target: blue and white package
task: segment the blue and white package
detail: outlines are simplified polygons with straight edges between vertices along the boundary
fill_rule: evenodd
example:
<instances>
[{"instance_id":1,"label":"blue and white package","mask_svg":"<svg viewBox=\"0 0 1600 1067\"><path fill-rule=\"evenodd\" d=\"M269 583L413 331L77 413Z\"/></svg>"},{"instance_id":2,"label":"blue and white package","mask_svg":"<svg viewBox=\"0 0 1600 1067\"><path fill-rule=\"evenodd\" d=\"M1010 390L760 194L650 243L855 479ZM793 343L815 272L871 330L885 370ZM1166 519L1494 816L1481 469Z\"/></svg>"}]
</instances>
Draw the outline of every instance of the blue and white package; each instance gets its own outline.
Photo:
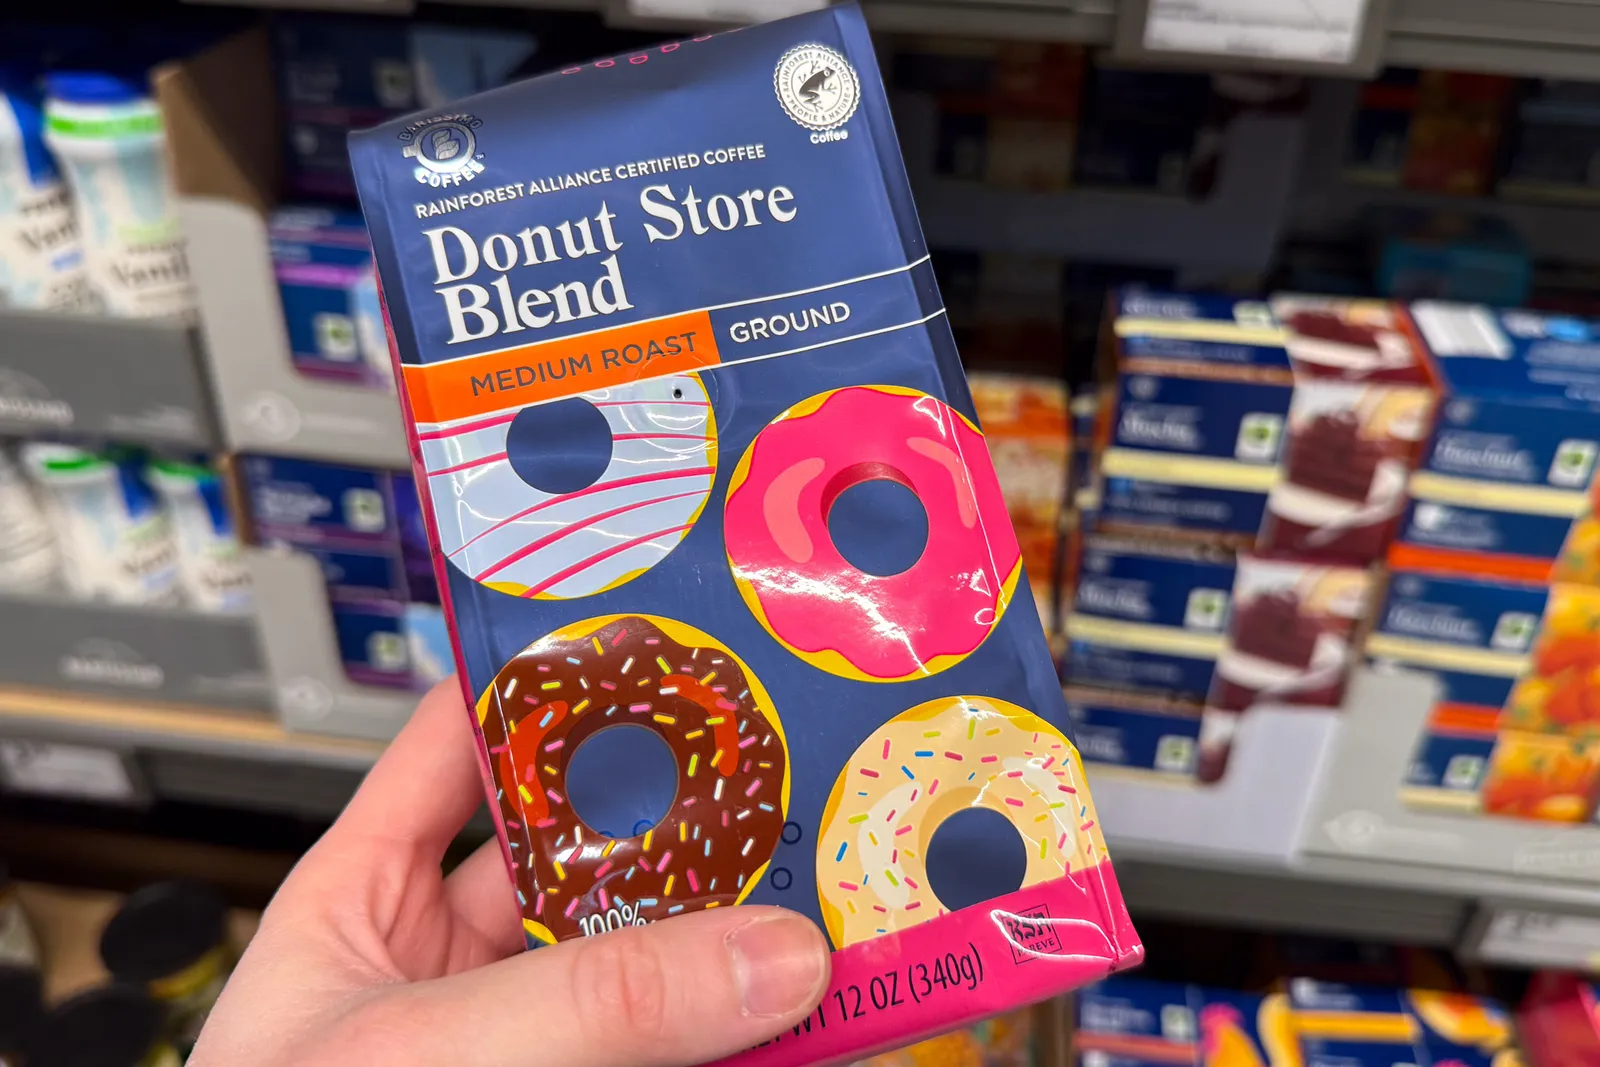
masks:
<instances>
[{"instance_id":1,"label":"blue and white package","mask_svg":"<svg viewBox=\"0 0 1600 1067\"><path fill-rule=\"evenodd\" d=\"M1180 780L1193 778L1198 766L1201 725L1200 706L1140 694L1068 687L1065 691L1078 745L1086 761Z\"/></svg>"},{"instance_id":2,"label":"blue and white package","mask_svg":"<svg viewBox=\"0 0 1600 1067\"><path fill-rule=\"evenodd\" d=\"M37 93L27 79L10 68L0 64L0 303L22 308L65 311L86 310L93 306L81 243L68 192L43 141L43 118Z\"/></svg>"},{"instance_id":3,"label":"blue and white package","mask_svg":"<svg viewBox=\"0 0 1600 1067\"><path fill-rule=\"evenodd\" d=\"M1230 554L1151 542L1089 535L1083 542L1072 609L1066 623L1070 654L1063 677L1072 684L1150 691L1195 701L1204 700L1210 688L1217 658L1223 649L1236 566Z\"/></svg>"},{"instance_id":4,"label":"blue and white package","mask_svg":"<svg viewBox=\"0 0 1600 1067\"><path fill-rule=\"evenodd\" d=\"M293 361L297 369L308 374L349 381L391 384L392 379L369 237L359 212L297 205L276 211L269 222L270 247Z\"/></svg>"},{"instance_id":5,"label":"blue and white package","mask_svg":"<svg viewBox=\"0 0 1600 1067\"><path fill-rule=\"evenodd\" d=\"M1579 539L1577 521L1590 514L1600 442L1600 324L1569 316L1441 302L1417 302L1411 313L1444 379L1448 395L1422 463L1411 479L1412 503L1391 556L1391 564L1527 581L1600 580L1600 538L1592 527Z\"/></svg>"},{"instance_id":6,"label":"blue and white package","mask_svg":"<svg viewBox=\"0 0 1600 1067\"><path fill-rule=\"evenodd\" d=\"M392 475L387 472L301 459L253 456L239 460L245 494L257 538L263 541L279 540L296 545L324 543L391 544L398 540L398 527L392 500Z\"/></svg>"},{"instance_id":7,"label":"blue and white package","mask_svg":"<svg viewBox=\"0 0 1600 1067\"><path fill-rule=\"evenodd\" d=\"M402 687L412 687L410 645L406 623L406 606L395 602L362 601L333 604L332 615L341 659L346 672L353 681L363 684Z\"/></svg>"},{"instance_id":8,"label":"blue and white package","mask_svg":"<svg viewBox=\"0 0 1600 1067\"><path fill-rule=\"evenodd\" d=\"M1060 690L992 462L972 406L915 215L867 28L857 7L838 7L572 67L353 135L351 154L378 265L417 480L464 696L474 715L499 831L530 945L742 902L788 905L818 920L837 948L817 1027L728 1060L767 1067L847 1059L1047 997L1136 962L1143 955L1117 889ZM1008 822L1030 856L1021 881L995 878L993 825L965 818L977 806ZM891 1009L853 1011L852 993L888 971L907 974L907 994ZM951 871L932 889L924 847L940 827ZM973 977L960 988L917 985L937 959ZM575 853L569 843L579 829L608 847Z\"/></svg>"}]
</instances>

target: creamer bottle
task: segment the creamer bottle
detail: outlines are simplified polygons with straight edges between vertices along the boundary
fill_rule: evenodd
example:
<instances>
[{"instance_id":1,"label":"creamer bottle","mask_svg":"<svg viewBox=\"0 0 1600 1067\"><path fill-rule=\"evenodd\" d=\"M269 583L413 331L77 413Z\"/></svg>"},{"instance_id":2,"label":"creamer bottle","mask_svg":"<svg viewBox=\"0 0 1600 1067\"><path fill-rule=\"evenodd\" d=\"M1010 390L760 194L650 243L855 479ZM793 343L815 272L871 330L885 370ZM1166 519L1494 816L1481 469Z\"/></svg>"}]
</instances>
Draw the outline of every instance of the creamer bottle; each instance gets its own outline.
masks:
<instances>
[{"instance_id":1,"label":"creamer bottle","mask_svg":"<svg viewBox=\"0 0 1600 1067\"><path fill-rule=\"evenodd\" d=\"M76 221L65 186L44 143L41 111L29 80L12 69L0 64L0 302L13 307L44 310L89 310L93 305Z\"/></svg>"},{"instance_id":2,"label":"creamer bottle","mask_svg":"<svg viewBox=\"0 0 1600 1067\"><path fill-rule=\"evenodd\" d=\"M192 606L208 612L248 612L252 602L250 573L246 567L235 526L227 505L226 490L218 473L206 466L167 460L154 460L145 467L145 478L163 501L171 521L178 555L178 576L186 598Z\"/></svg>"},{"instance_id":3,"label":"creamer bottle","mask_svg":"<svg viewBox=\"0 0 1600 1067\"><path fill-rule=\"evenodd\" d=\"M196 304L165 153L164 123L157 104L136 84L107 74L60 73L46 79L45 138L72 186L91 282L110 314L131 317L192 317Z\"/></svg>"}]
</instances>

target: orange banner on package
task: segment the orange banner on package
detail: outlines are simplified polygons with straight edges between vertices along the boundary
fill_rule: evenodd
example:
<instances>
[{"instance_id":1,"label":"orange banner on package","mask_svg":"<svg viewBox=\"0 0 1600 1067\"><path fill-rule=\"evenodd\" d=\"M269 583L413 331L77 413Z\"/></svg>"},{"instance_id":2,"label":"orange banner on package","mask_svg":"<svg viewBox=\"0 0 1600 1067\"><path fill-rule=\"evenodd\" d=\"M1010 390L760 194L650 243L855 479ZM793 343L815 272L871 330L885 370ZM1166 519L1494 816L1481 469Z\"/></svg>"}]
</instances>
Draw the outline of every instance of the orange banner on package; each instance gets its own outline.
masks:
<instances>
[{"instance_id":1,"label":"orange banner on package","mask_svg":"<svg viewBox=\"0 0 1600 1067\"><path fill-rule=\"evenodd\" d=\"M432 364L404 366L403 376L414 420L419 423L444 423L476 415L719 364L720 359L708 312L699 311Z\"/></svg>"}]
</instances>

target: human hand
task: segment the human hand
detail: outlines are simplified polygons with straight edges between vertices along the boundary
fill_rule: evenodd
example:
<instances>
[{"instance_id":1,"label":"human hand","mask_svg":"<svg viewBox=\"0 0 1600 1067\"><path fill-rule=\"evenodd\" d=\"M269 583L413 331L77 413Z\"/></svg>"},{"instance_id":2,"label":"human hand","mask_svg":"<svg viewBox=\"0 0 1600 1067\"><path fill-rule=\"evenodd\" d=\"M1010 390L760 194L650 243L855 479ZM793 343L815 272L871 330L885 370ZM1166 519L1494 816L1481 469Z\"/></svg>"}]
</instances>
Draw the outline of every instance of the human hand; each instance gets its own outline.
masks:
<instances>
[{"instance_id":1,"label":"human hand","mask_svg":"<svg viewBox=\"0 0 1600 1067\"><path fill-rule=\"evenodd\" d=\"M484 796L470 723L454 677L432 689L337 821L299 863L278 892L203 1030L188 1067L344 1067L365 1062L393 1067L675 1067L704 1062L756 1044L795 1024L818 1003L829 977L829 955L823 936L809 920L781 909L749 906L704 911L523 953L523 931L498 842L488 842L446 878L439 867L446 848Z\"/></svg>"}]
</instances>

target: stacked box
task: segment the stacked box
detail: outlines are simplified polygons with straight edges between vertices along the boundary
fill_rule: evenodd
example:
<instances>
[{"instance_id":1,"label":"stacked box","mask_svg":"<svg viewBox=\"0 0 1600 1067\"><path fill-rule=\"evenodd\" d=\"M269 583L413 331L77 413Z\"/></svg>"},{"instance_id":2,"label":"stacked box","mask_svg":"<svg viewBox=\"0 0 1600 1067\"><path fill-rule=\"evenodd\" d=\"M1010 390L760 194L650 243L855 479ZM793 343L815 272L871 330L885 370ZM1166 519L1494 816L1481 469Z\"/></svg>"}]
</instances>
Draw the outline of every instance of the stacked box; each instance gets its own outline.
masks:
<instances>
[{"instance_id":1,"label":"stacked box","mask_svg":"<svg viewBox=\"0 0 1600 1067\"><path fill-rule=\"evenodd\" d=\"M1063 677L1073 684L1135 691L1199 703L1210 692L1216 660L1223 647L1236 568L1231 554L1191 546L1091 535L1084 538L1070 613L1066 622L1069 651Z\"/></svg>"},{"instance_id":2,"label":"stacked box","mask_svg":"<svg viewBox=\"0 0 1600 1067\"><path fill-rule=\"evenodd\" d=\"M1192 985L1115 977L1085 988L1076 994L1076 1021L1071 1062L1074 1067L1153 1067L1157 1064L1220 1067L1249 1064L1261 1067L1293 1067L1297 1062L1293 1024L1287 998L1281 994L1255 995Z\"/></svg>"},{"instance_id":3,"label":"stacked box","mask_svg":"<svg viewBox=\"0 0 1600 1067\"><path fill-rule=\"evenodd\" d=\"M416 489L409 475L305 460L250 456L235 463L256 544L293 549L314 557L323 571L341 659L351 679L360 683L408 687L433 684L454 669Z\"/></svg>"},{"instance_id":4,"label":"stacked box","mask_svg":"<svg viewBox=\"0 0 1600 1067\"><path fill-rule=\"evenodd\" d=\"M1438 689L1427 728L1414 753L1401 796L1414 805L1560 822L1590 821L1600 798L1600 692L1593 675L1600 666L1600 589L1580 585L1519 583L1436 573L1396 571L1366 651L1378 669L1428 671L1437 679Z\"/></svg>"},{"instance_id":5,"label":"stacked box","mask_svg":"<svg viewBox=\"0 0 1600 1067\"><path fill-rule=\"evenodd\" d=\"M1398 568L1442 570L1525 581L1600 581L1600 524L1593 519L1591 496L1600 441L1600 324L1566 316L1434 302L1417 302L1411 312L1446 385L1448 397L1420 467L1411 478L1411 504L1390 560Z\"/></svg>"},{"instance_id":6,"label":"stacked box","mask_svg":"<svg viewBox=\"0 0 1600 1067\"><path fill-rule=\"evenodd\" d=\"M1465 195L1484 195L1493 182L1502 136L1517 81L1504 76L1395 68L1363 86L1348 153L1347 172L1356 179L1381 184L1403 185L1418 190Z\"/></svg>"},{"instance_id":7,"label":"stacked box","mask_svg":"<svg viewBox=\"0 0 1600 1067\"><path fill-rule=\"evenodd\" d=\"M1088 762L1121 769L1135 775L1180 781L1194 778L1197 769L1201 723L1199 705L1146 695L1068 686L1064 691L1082 757Z\"/></svg>"},{"instance_id":8,"label":"stacked box","mask_svg":"<svg viewBox=\"0 0 1600 1067\"><path fill-rule=\"evenodd\" d=\"M1115 338L1116 410L1107 423L1100 524L1111 529L1138 529L1213 543L1359 565L1381 559L1404 505L1406 480L1430 428L1436 399L1435 377L1403 309L1383 302L1286 295L1267 303L1221 298L1125 291L1118 298Z\"/></svg>"},{"instance_id":9,"label":"stacked box","mask_svg":"<svg viewBox=\"0 0 1600 1067\"><path fill-rule=\"evenodd\" d=\"M1518 104L1516 129L1504 176L1498 187L1499 195L1524 199L1532 198L1571 203L1591 203L1600 197L1600 87L1590 82L1548 80L1537 82Z\"/></svg>"},{"instance_id":10,"label":"stacked box","mask_svg":"<svg viewBox=\"0 0 1600 1067\"><path fill-rule=\"evenodd\" d=\"M1297 978L1289 981L1289 998L1303 1067L1394 1067L1399 1064L1491 1067L1512 1042L1510 1018L1502 1006L1490 999L1464 993L1370 987Z\"/></svg>"},{"instance_id":11,"label":"stacked box","mask_svg":"<svg viewBox=\"0 0 1600 1067\"><path fill-rule=\"evenodd\" d=\"M359 212L313 207L292 207L276 210L269 221L270 246L294 367L303 374L339 381L392 386L393 379L368 234Z\"/></svg>"}]
</instances>

